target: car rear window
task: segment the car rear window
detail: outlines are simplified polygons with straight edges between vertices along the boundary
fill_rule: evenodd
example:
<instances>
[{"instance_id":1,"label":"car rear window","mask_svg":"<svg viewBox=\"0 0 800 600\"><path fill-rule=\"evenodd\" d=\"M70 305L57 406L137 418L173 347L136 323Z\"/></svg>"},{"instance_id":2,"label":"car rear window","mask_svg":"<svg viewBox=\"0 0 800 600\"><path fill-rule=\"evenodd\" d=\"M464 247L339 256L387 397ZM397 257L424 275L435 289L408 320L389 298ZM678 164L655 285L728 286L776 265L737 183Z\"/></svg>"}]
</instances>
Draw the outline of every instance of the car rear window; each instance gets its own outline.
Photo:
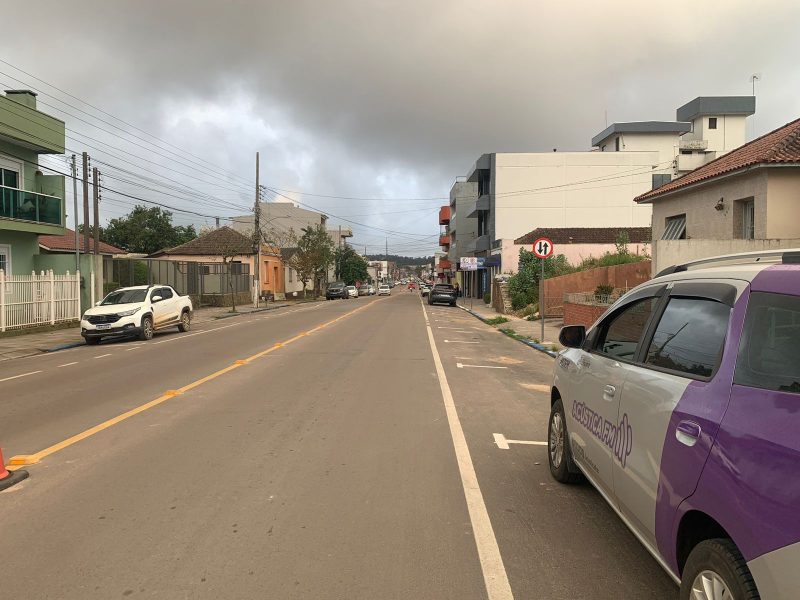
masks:
<instances>
[{"instance_id":1,"label":"car rear window","mask_svg":"<svg viewBox=\"0 0 800 600\"><path fill-rule=\"evenodd\" d=\"M609 356L626 360L633 360L640 340L643 336L645 328L657 303L658 298L648 298L629 305L611 319L609 323L604 326L604 333L599 345L600 352Z\"/></svg>"},{"instance_id":2,"label":"car rear window","mask_svg":"<svg viewBox=\"0 0 800 600\"><path fill-rule=\"evenodd\" d=\"M753 292L750 296L743 334L741 339L734 378L734 383L746 386L777 391L800 393L800 297L773 293Z\"/></svg>"},{"instance_id":3,"label":"car rear window","mask_svg":"<svg viewBox=\"0 0 800 600\"><path fill-rule=\"evenodd\" d=\"M451 291L454 289L452 285L448 284L437 284L433 287L435 287L437 291Z\"/></svg>"},{"instance_id":4,"label":"car rear window","mask_svg":"<svg viewBox=\"0 0 800 600\"><path fill-rule=\"evenodd\" d=\"M730 307L714 300L698 298L671 298L657 327L646 356L645 362L649 365L669 370L701 377L711 377L718 363L726 335L730 314Z\"/></svg>"}]
</instances>

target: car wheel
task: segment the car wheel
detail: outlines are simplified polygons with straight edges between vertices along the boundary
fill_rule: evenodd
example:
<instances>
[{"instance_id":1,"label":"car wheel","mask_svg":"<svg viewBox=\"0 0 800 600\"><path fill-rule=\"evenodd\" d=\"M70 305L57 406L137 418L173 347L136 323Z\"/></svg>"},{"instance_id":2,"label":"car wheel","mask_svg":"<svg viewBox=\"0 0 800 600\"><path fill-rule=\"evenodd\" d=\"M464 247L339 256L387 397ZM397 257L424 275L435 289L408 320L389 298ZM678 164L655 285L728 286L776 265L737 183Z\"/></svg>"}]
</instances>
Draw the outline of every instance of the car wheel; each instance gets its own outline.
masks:
<instances>
[{"instance_id":1,"label":"car wheel","mask_svg":"<svg viewBox=\"0 0 800 600\"><path fill-rule=\"evenodd\" d=\"M181 332L186 332L190 330L191 324L191 319L189 311L184 311L181 316L180 322L177 329Z\"/></svg>"},{"instance_id":2,"label":"car wheel","mask_svg":"<svg viewBox=\"0 0 800 600\"><path fill-rule=\"evenodd\" d=\"M455 307L456 306L456 302L451 302L450 305L451 307Z\"/></svg>"},{"instance_id":3,"label":"car wheel","mask_svg":"<svg viewBox=\"0 0 800 600\"><path fill-rule=\"evenodd\" d=\"M582 480L582 476L572 458L570 449L565 416L562 401L559 397L552 405L548 428L548 459L551 475L561 483L575 483Z\"/></svg>"},{"instance_id":4,"label":"car wheel","mask_svg":"<svg viewBox=\"0 0 800 600\"><path fill-rule=\"evenodd\" d=\"M87 345L97 345L101 342L101 338L97 337L86 337L85 340Z\"/></svg>"},{"instance_id":5,"label":"car wheel","mask_svg":"<svg viewBox=\"0 0 800 600\"><path fill-rule=\"evenodd\" d=\"M760 597L756 585L744 558L734 543L730 539L721 538L706 540L698 544L691 552L684 567L680 591L680 600L756 600Z\"/></svg>"},{"instance_id":6,"label":"car wheel","mask_svg":"<svg viewBox=\"0 0 800 600\"><path fill-rule=\"evenodd\" d=\"M141 326L141 331L139 337L140 340L147 341L152 339L154 334L154 330L152 318L148 316L143 318Z\"/></svg>"}]
</instances>

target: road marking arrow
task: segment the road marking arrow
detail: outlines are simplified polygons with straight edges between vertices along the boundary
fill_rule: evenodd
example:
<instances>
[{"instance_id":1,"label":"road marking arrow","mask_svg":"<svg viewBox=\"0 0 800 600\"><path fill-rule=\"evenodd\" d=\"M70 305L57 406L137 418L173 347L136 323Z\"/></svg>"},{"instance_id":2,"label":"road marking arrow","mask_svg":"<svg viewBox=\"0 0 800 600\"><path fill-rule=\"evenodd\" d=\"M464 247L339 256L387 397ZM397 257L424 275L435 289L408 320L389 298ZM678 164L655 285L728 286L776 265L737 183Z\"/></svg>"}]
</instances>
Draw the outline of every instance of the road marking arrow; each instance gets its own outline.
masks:
<instances>
[{"instance_id":1,"label":"road marking arrow","mask_svg":"<svg viewBox=\"0 0 800 600\"><path fill-rule=\"evenodd\" d=\"M495 433L493 434L495 443L499 449L509 450L510 448L509 444L535 445L540 446L547 446L547 442L533 441L515 440L507 439L503 434Z\"/></svg>"}]
</instances>

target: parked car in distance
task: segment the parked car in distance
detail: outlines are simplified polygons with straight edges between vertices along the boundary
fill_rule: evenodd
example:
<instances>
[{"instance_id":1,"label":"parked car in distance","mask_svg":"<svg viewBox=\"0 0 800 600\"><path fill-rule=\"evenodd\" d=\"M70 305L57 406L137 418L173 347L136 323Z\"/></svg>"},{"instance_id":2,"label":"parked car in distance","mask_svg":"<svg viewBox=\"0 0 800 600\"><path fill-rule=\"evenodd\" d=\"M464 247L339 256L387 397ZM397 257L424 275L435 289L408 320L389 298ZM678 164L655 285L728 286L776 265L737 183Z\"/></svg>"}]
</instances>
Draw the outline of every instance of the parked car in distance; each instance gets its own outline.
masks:
<instances>
[{"instance_id":1,"label":"parked car in distance","mask_svg":"<svg viewBox=\"0 0 800 600\"><path fill-rule=\"evenodd\" d=\"M142 340L151 340L155 331L175 326L182 332L190 330L193 307L189 296L181 296L170 286L153 285L122 288L113 291L83 314L81 321L81 335L89 345L99 344L103 338L137 337Z\"/></svg>"},{"instance_id":2,"label":"parked car in distance","mask_svg":"<svg viewBox=\"0 0 800 600\"><path fill-rule=\"evenodd\" d=\"M430 306L436 303L446 303L451 306L455 306L457 301L457 295L454 287L449 284L435 284L430 290L428 297L428 302Z\"/></svg>"},{"instance_id":3,"label":"parked car in distance","mask_svg":"<svg viewBox=\"0 0 800 600\"><path fill-rule=\"evenodd\" d=\"M385 295L391 295L391 289L388 284L382 284L378 287L377 294L378 296Z\"/></svg>"},{"instance_id":4,"label":"parked car in distance","mask_svg":"<svg viewBox=\"0 0 800 600\"><path fill-rule=\"evenodd\" d=\"M357 298L359 295L358 291L355 286L351 285L345 288L348 295L347 297L350 298Z\"/></svg>"},{"instance_id":5,"label":"parked car in distance","mask_svg":"<svg viewBox=\"0 0 800 600\"><path fill-rule=\"evenodd\" d=\"M374 285L369 283L368 290L369 295L376 295L376 289Z\"/></svg>"},{"instance_id":6,"label":"parked car in distance","mask_svg":"<svg viewBox=\"0 0 800 600\"><path fill-rule=\"evenodd\" d=\"M559 340L565 348L555 360L548 433L548 458L551 475L565 484L585 476L680 586L680 598L796 598L800 592L800 520L796 519L800 505L800 377L800 250L750 253L700 260L668 269L621 297L589 331L579 324L563 328Z\"/></svg>"},{"instance_id":7,"label":"parked car in distance","mask_svg":"<svg viewBox=\"0 0 800 600\"><path fill-rule=\"evenodd\" d=\"M358 296L368 296L369 294L369 286L367 285L362 285L358 290Z\"/></svg>"},{"instance_id":8,"label":"parked car in distance","mask_svg":"<svg viewBox=\"0 0 800 600\"><path fill-rule=\"evenodd\" d=\"M430 287L426 284L422 283L424 284L420 284L420 291L422 296L424 297L428 296L428 295L430 291Z\"/></svg>"},{"instance_id":9,"label":"parked car in distance","mask_svg":"<svg viewBox=\"0 0 800 600\"><path fill-rule=\"evenodd\" d=\"M347 299L349 296L346 290L345 284L341 282L336 282L329 284L329 285L326 291L326 300L337 299Z\"/></svg>"}]
</instances>

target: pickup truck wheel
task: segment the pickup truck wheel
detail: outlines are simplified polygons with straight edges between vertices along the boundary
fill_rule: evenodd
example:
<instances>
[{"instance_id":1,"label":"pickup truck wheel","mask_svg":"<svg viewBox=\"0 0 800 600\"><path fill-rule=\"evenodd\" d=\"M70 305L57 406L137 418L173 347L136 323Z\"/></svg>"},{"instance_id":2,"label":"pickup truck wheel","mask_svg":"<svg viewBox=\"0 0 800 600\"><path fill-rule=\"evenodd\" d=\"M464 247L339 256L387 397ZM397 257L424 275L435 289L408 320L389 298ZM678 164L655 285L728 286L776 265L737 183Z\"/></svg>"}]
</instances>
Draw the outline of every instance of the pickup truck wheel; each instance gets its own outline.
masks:
<instances>
[{"instance_id":1,"label":"pickup truck wheel","mask_svg":"<svg viewBox=\"0 0 800 600\"><path fill-rule=\"evenodd\" d=\"M139 339L143 341L147 341L152 339L154 334L154 330L152 318L153 317L147 316L143 318L141 326L141 331L139 335Z\"/></svg>"},{"instance_id":2,"label":"pickup truck wheel","mask_svg":"<svg viewBox=\"0 0 800 600\"><path fill-rule=\"evenodd\" d=\"M190 330L191 324L191 319L189 311L184 311L181 316L180 322L177 329L181 332L186 332Z\"/></svg>"},{"instance_id":3,"label":"pickup truck wheel","mask_svg":"<svg viewBox=\"0 0 800 600\"><path fill-rule=\"evenodd\" d=\"M85 340L87 345L97 345L101 342L101 338L97 337L86 337Z\"/></svg>"}]
</instances>

